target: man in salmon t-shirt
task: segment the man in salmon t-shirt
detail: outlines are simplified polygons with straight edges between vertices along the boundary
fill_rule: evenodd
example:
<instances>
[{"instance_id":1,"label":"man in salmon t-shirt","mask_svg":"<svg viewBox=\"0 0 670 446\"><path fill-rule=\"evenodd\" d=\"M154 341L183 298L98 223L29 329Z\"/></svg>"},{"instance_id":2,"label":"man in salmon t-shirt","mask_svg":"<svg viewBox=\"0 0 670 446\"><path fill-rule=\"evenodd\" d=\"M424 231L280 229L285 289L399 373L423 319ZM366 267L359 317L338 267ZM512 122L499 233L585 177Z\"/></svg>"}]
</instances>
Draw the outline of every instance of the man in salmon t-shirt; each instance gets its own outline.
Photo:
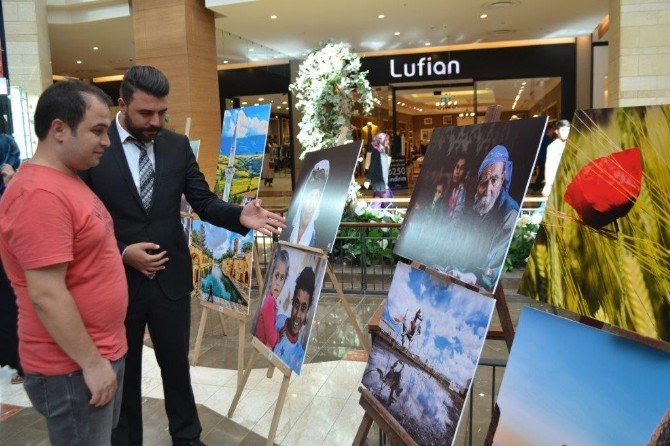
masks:
<instances>
[{"instance_id":1,"label":"man in salmon t-shirt","mask_svg":"<svg viewBox=\"0 0 670 446\"><path fill-rule=\"evenodd\" d=\"M34 158L23 164L0 200L0 255L17 297L19 312L19 355L26 375L24 387L35 409L46 417L51 444L86 445L108 444L113 426L118 422L125 356L127 349L124 324L128 299L124 268L116 243L111 217L101 202L77 175L77 171L96 166L109 143L108 133L110 98L96 87L75 80L52 85L40 96L35 111L35 132L39 140Z\"/></svg>"}]
</instances>

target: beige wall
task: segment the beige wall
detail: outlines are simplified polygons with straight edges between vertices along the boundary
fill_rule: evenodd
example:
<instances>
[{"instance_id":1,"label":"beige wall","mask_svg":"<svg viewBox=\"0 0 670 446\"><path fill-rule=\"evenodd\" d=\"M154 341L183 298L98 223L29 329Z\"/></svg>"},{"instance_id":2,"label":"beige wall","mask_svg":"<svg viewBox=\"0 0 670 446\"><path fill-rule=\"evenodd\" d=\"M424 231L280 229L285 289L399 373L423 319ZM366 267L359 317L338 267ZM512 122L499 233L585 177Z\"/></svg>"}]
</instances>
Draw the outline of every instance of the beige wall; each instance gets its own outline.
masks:
<instances>
[{"instance_id":1,"label":"beige wall","mask_svg":"<svg viewBox=\"0 0 670 446\"><path fill-rule=\"evenodd\" d=\"M670 1L630 0L610 0L609 58L608 85L610 106L627 106L670 103Z\"/></svg>"},{"instance_id":2,"label":"beige wall","mask_svg":"<svg viewBox=\"0 0 670 446\"><path fill-rule=\"evenodd\" d=\"M6 42L7 59L8 67L6 67L12 86L20 87L25 91L28 101L28 107L27 111L32 129L34 109L40 94L52 83L52 73L50 59L50 48L45 1L23 0L1 0L1 6L3 11ZM37 145L37 140L31 129L33 147ZM16 135L18 140L21 135ZM15 116L15 120L19 118Z\"/></svg>"},{"instance_id":3,"label":"beige wall","mask_svg":"<svg viewBox=\"0 0 670 446\"><path fill-rule=\"evenodd\" d=\"M137 65L154 65L168 76L171 86L169 98L169 111L170 121L166 126L178 132L184 132L187 117L191 118L190 138L201 141L198 162L210 185L214 184L220 142L221 122L216 57L216 48L213 12L205 8L203 0L132 0L132 13L135 42L135 56Z\"/></svg>"}]
</instances>

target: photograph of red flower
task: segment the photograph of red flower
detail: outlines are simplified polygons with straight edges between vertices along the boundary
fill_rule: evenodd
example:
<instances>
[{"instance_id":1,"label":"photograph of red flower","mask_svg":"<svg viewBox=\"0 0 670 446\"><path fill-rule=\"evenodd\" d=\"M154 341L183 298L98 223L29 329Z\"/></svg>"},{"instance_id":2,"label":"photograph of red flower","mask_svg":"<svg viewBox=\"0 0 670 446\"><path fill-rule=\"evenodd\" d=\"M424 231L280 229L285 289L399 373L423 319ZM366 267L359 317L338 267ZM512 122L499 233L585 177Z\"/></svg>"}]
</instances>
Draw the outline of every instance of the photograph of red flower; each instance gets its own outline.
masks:
<instances>
[{"instance_id":1,"label":"photograph of red flower","mask_svg":"<svg viewBox=\"0 0 670 446\"><path fill-rule=\"evenodd\" d=\"M548 199L546 213L529 259L519 292L524 295L656 339L670 341L670 202L670 105L577 111L573 120L572 127L551 194Z\"/></svg>"}]
</instances>

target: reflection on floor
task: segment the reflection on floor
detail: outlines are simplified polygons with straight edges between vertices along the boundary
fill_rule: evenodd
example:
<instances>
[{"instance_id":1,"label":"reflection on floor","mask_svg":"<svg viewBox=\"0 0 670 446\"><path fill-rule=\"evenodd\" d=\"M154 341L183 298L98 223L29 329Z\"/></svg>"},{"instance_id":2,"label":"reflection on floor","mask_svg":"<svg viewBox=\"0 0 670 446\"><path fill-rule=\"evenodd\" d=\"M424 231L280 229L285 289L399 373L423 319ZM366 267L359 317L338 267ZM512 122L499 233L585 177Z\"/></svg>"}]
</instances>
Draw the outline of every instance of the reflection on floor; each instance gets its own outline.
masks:
<instances>
[{"instance_id":1,"label":"reflection on floor","mask_svg":"<svg viewBox=\"0 0 670 446\"><path fill-rule=\"evenodd\" d=\"M367 359L338 299L332 295L323 295L320 301L302 375L292 378L276 438L278 445L343 445L351 443L363 415L357 391ZM225 334L217 315L209 314L199 365L191 368L191 376L203 428L202 439L211 445L263 444L268 433L282 374L275 373L272 379L265 378L267 364L262 360L257 361L234 417L229 420L225 415L234 396L236 381L238 333L236 322L228 320ZM9 384L11 370L0 368L0 445L48 445L45 422L33 409L21 386ZM150 340L147 336L143 362L144 436L146 445L170 445L163 403L163 387ZM483 444L490 416L492 389L497 393L504 370L498 368L494 377L491 367L479 366L472 391L474 410L472 427L467 423L470 401L466 406L455 444L464 444L471 429L474 444ZM350 295L349 299L359 324L364 325L383 301L381 296ZM507 352L503 341L486 341L482 358L506 359ZM201 306L195 298L192 303L191 353L201 315ZM515 323L522 306L529 303L526 298L508 294L508 300ZM373 427L369 439L374 445L379 434ZM506 281L505 288L512 290L518 277ZM258 299L252 294L251 313L255 311ZM249 356L252 347L247 347L245 358ZM498 325L496 314L492 325ZM532 306L541 306L533 301Z\"/></svg>"}]
</instances>

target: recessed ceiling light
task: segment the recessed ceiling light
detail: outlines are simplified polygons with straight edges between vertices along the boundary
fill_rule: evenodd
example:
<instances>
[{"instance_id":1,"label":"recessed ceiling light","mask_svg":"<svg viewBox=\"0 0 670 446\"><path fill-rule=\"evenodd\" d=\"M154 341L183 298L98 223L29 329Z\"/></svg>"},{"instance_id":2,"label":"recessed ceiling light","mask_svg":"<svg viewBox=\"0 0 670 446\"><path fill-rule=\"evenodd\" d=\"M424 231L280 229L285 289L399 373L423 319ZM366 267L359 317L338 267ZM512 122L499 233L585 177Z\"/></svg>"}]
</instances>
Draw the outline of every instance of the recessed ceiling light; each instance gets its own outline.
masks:
<instances>
[{"instance_id":1,"label":"recessed ceiling light","mask_svg":"<svg viewBox=\"0 0 670 446\"><path fill-rule=\"evenodd\" d=\"M262 98L258 98L258 101L262 101L261 102L265 100L265 99L261 97Z\"/></svg>"},{"instance_id":2,"label":"recessed ceiling light","mask_svg":"<svg viewBox=\"0 0 670 446\"><path fill-rule=\"evenodd\" d=\"M270 19L277 19L277 15L272 15L271 14Z\"/></svg>"},{"instance_id":3,"label":"recessed ceiling light","mask_svg":"<svg viewBox=\"0 0 670 446\"><path fill-rule=\"evenodd\" d=\"M252 52L254 51L254 48L248 48L250 49L247 51Z\"/></svg>"},{"instance_id":4,"label":"recessed ceiling light","mask_svg":"<svg viewBox=\"0 0 670 446\"><path fill-rule=\"evenodd\" d=\"M286 105L287 103L287 101L283 101L282 104Z\"/></svg>"},{"instance_id":5,"label":"recessed ceiling light","mask_svg":"<svg viewBox=\"0 0 670 446\"><path fill-rule=\"evenodd\" d=\"M247 105L247 101L244 101L240 103L243 105Z\"/></svg>"},{"instance_id":6,"label":"recessed ceiling light","mask_svg":"<svg viewBox=\"0 0 670 446\"><path fill-rule=\"evenodd\" d=\"M81 60L77 60L76 63L78 64L82 64L82 61Z\"/></svg>"},{"instance_id":7,"label":"recessed ceiling light","mask_svg":"<svg viewBox=\"0 0 670 446\"><path fill-rule=\"evenodd\" d=\"M380 14L379 13L378 18L381 19L385 18L385 15L384 14Z\"/></svg>"},{"instance_id":8,"label":"recessed ceiling light","mask_svg":"<svg viewBox=\"0 0 670 446\"><path fill-rule=\"evenodd\" d=\"M400 32L395 32L394 34L395 36L399 36L400 34Z\"/></svg>"},{"instance_id":9,"label":"recessed ceiling light","mask_svg":"<svg viewBox=\"0 0 670 446\"><path fill-rule=\"evenodd\" d=\"M280 106L275 107L278 109L279 109L283 108Z\"/></svg>"},{"instance_id":10,"label":"recessed ceiling light","mask_svg":"<svg viewBox=\"0 0 670 446\"><path fill-rule=\"evenodd\" d=\"M488 17L488 14L484 13L479 16L481 17L479 18L484 19Z\"/></svg>"},{"instance_id":11,"label":"recessed ceiling light","mask_svg":"<svg viewBox=\"0 0 670 446\"><path fill-rule=\"evenodd\" d=\"M223 64L227 64L230 62L228 60L224 60L223 63Z\"/></svg>"},{"instance_id":12,"label":"recessed ceiling light","mask_svg":"<svg viewBox=\"0 0 670 446\"><path fill-rule=\"evenodd\" d=\"M257 103L255 103L254 106L259 106L259 104Z\"/></svg>"},{"instance_id":13,"label":"recessed ceiling light","mask_svg":"<svg viewBox=\"0 0 670 446\"><path fill-rule=\"evenodd\" d=\"M93 48L94 51L98 51L99 49L99 47L95 46Z\"/></svg>"},{"instance_id":14,"label":"recessed ceiling light","mask_svg":"<svg viewBox=\"0 0 670 446\"><path fill-rule=\"evenodd\" d=\"M425 46L429 46L432 44L429 42L425 42Z\"/></svg>"}]
</instances>

